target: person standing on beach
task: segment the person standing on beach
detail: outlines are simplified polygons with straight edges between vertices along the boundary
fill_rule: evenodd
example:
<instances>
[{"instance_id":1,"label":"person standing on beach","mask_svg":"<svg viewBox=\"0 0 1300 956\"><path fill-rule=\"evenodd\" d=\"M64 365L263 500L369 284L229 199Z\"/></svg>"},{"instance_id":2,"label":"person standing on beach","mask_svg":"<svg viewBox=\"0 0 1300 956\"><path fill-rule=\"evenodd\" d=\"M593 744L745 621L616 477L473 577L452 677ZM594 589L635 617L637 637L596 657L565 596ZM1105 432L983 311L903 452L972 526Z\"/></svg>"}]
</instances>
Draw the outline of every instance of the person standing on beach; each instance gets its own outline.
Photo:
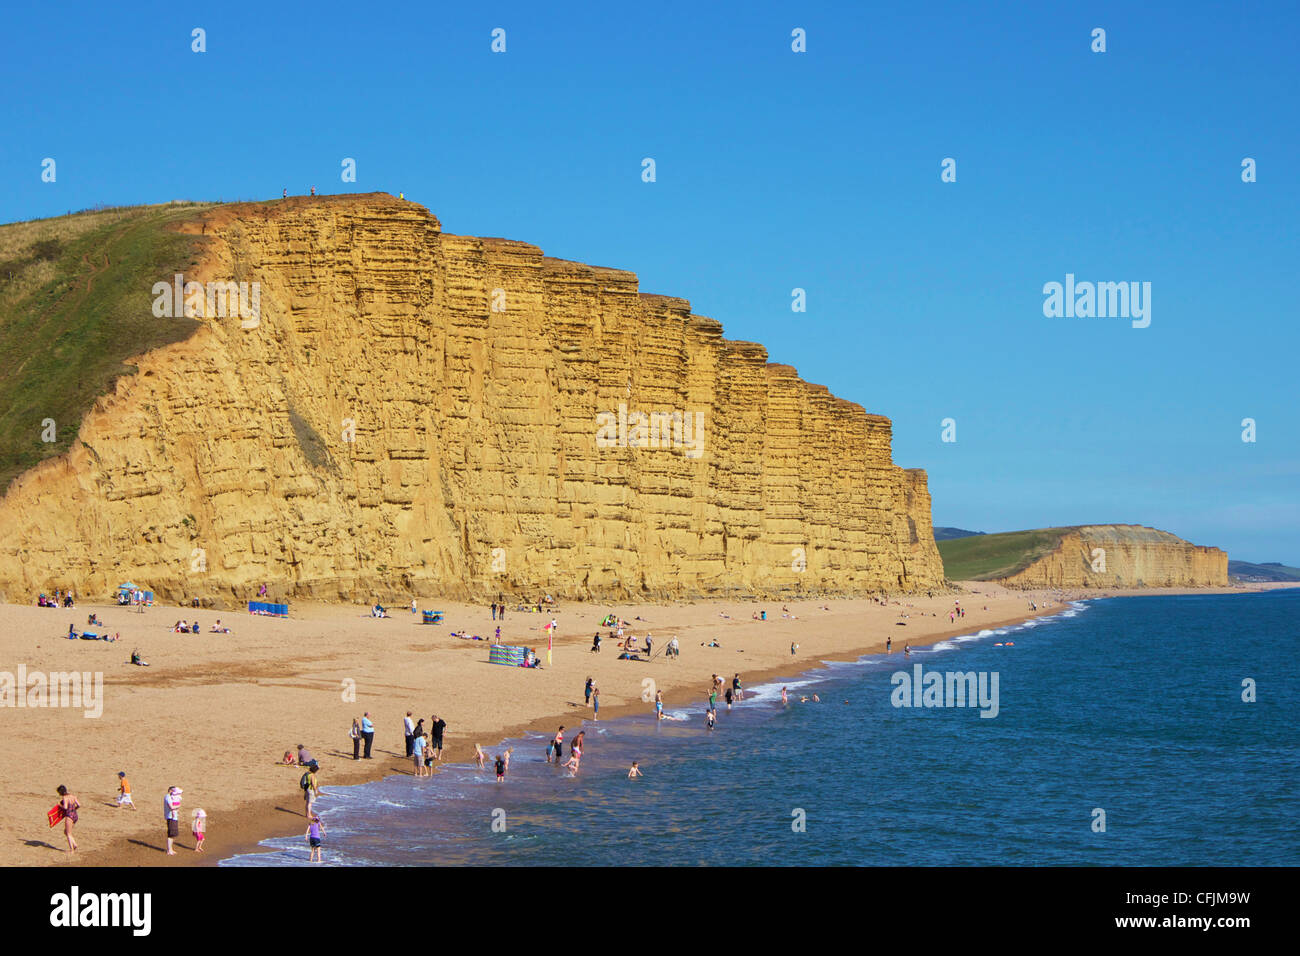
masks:
<instances>
[{"instance_id":1,"label":"person standing on beach","mask_svg":"<svg viewBox=\"0 0 1300 956\"><path fill-rule=\"evenodd\" d=\"M793 657L796 653L798 646L799 645L793 642L791 644L791 654Z\"/></svg>"},{"instance_id":2,"label":"person standing on beach","mask_svg":"<svg viewBox=\"0 0 1300 956\"><path fill-rule=\"evenodd\" d=\"M733 695L735 700L739 701L743 699L743 693L740 676L737 672L733 677L732 684Z\"/></svg>"},{"instance_id":3,"label":"person standing on beach","mask_svg":"<svg viewBox=\"0 0 1300 956\"><path fill-rule=\"evenodd\" d=\"M503 621L505 616L506 609L503 603L498 608L498 620Z\"/></svg>"},{"instance_id":4,"label":"person standing on beach","mask_svg":"<svg viewBox=\"0 0 1300 956\"><path fill-rule=\"evenodd\" d=\"M359 719L354 717L350 731L350 737L352 741L353 753L353 757L354 761L360 759L360 746L362 737Z\"/></svg>"},{"instance_id":5,"label":"person standing on beach","mask_svg":"<svg viewBox=\"0 0 1300 956\"><path fill-rule=\"evenodd\" d=\"M446 722L434 714L430 728L432 737L432 754L434 759L441 763Z\"/></svg>"},{"instance_id":6,"label":"person standing on beach","mask_svg":"<svg viewBox=\"0 0 1300 956\"><path fill-rule=\"evenodd\" d=\"M65 785L59 785L56 791L59 795L60 818L62 819L67 847L66 852L70 855L77 850L78 845L73 836L73 828L78 821L79 802L75 796L69 792Z\"/></svg>"},{"instance_id":7,"label":"person standing on beach","mask_svg":"<svg viewBox=\"0 0 1300 956\"><path fill-rule=\"evenodd\" d=\"M414 724L412 718L412 712L408 711L404 717L405 757L411 757L414 737Z\"/></svg>"},{"instance_id":8,"label":"person standing on beach","mask_svg":"<svg viewBox=\"0 0 1300 956\"><path fill-rule=\"evenodd\" d=\"M201 808L196 808L192 813L192 833L196 841L195 852L204 852L204 843L206 836L206 812Z\"/></svg>"},{"instance_id":9,"label":"person standing on beach","mask_svg":"<svg viewBox=\"0 0 1300 956\"><path fill-rule=\"evenodd\" d=\"M371 752L374 736L374 729L373 724L370 718L369 712L365 712L362 719L361 726L362 735L365 742L364 759L371 759Z\"/></svg>"},{"instance_id":10,"label":"person standing on beach","mask_svg":"<svg viewBox=\"0 0 1300 956\"><path fill-rule=\"evenodd\" d=\"M663 707L662 690L656 690L655 697L655 704L656 720L663 720Z\"/></svg>"},{"instance_id":11,"label":"person standing on beach","mask_svg":"<svg viewBox=\"0 0 1300 956\"><path fill-rule=\"evenodd\" d=\"M593 678L589 675L585 682L584 693L584 706L590 704L593 686Z\"/></svg>"},{"instance_id":12,"label":"person standing on beach","mask_svg":"<svg viewBox=\"0 0 1300 956\"><path fill-rule=\"evenodd\" d=\"M505 761L502 755L498 754L495 762L496 782L500 784L504 782L506 765Z\"/></svg>"},{"instance_id":13,"label":"person standing on beach","mask_svg":"<svg viewBox=\"0 0 1300 956\"><path fill-rule=\"evenodd\" d=\"M300 781L300 785L304 793L304 801L305 805L304 814L309 819L314 810L314 802L321 794L315 769L309 768L303 775Z\"/></svg>"},{"instance_id":14,"label":"person standing on beach","mask_svg":"<svg viewBox=\"0 0 1300 956\"><path fill-rule=\"evenodd\" d=\"M414 765L414 773L416 777L420 777L424 776L424 748L425 744L423 734L418 734L412 737L411 755Z\"/></svg>"},{"instance_id":15,"label":"person standing on beach","mask_svg":"<svg viewBox=\"0 0 1300 956\"><path fill-rule=\"evenodd\" d=\"M591 701L593 710L593 721L598 721L599 699L599 691L597 687L593 686L592 691L592 697Z\"/></svg>"},{"instance_id":16,"label":"person standing on beach","mask_svg":"<svg viewBox=\"0 0 1300 956\"><path fill-rule=\"evenodd\" d=\"M169 788L164 797L164 814L167 828L166 855L175 855L173 840L179 836L179 808L182 796L182 789L173 786Z\"/></svg>"},{"instance_id":17,"label":"person standing on beach","mask_svg":"<svg viewBox=\"0 0 1300 956\"><path fill-rule=\"evenodd\" d=\"M887 636L886 647L886 652L887 654L891 653L892 640L892 636Z\"/></svg>"},{"instance_id":18,"label":"person standing on beach","mask_svg":"<svg viewBox=\"0 0 1300 956\"><path fill-rule=\"evenodd\" d=\"M714 675L715 680L711 681L709 688L709 710L711 710L715 707L717 693L716 688L716 675Z\"/></svg>"}]
</instances>

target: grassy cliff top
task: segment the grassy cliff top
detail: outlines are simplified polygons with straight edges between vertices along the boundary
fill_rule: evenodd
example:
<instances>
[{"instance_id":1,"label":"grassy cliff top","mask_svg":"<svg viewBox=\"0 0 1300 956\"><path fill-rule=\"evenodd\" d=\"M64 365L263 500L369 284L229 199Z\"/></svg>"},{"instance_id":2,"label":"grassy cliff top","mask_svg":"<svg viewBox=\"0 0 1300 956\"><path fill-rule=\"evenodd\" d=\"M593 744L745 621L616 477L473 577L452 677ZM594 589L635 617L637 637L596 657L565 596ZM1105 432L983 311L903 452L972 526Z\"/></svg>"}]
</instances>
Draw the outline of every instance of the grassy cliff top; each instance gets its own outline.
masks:
<instances>
[{"instance_id":1,"label":"grassy cliff top","mask_svg":"<svg viewBox=\"0 0 1300 956\"><path fill-rule=\"evenodd\" d=\"M1054 550L1064 535L1074 529L1067 527L1060 527L980 535L937 541L947 579L955 581L980 581L1004 578L1027 568L1030 564Z\"/></svg>"},{"instance_id":2,"label":"grassy cliff top","mask_svg":"<svg viewBox=\"0 0 1300 956\"><path fill-rule=\"evenodd\" d=\"M154 318L152 286L197 264L200 239L173 231L176 224L193 218L209 204L172 203L163 205L115 208L0 226L0 353L7 373L0 377L0 492L20 473L70 448L84 416L98 397L111 391L118 376L136 372L126 359L189 337L199 324L191 318Z\"/></svg>"}]
</instances>

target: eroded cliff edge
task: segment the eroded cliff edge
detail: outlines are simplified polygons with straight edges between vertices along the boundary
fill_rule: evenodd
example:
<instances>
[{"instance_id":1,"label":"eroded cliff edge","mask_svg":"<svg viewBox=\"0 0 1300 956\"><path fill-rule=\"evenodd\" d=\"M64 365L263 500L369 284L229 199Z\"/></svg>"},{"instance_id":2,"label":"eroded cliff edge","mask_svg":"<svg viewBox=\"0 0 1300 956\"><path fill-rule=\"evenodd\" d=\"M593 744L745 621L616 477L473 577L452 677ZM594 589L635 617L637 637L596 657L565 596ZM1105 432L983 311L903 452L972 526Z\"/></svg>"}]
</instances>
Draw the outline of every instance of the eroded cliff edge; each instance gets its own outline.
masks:
<instances>
[{"instance_id":1,"label":"eroded cliff edge","mask_svg":"<svg viewBox=\"0 0 1300 956\"><path fill-rule=\"evenodd\" d=\"M1093 525L1068 529L1055 549L1019 572L1002 579L1000 583L1013 588L1100 587L1226 587L1228 583L1228 554L1218 548L1195 545L1169 532L1137 525Z\"/></svg>"},{"instance_id":2,"label":"eroded cliff edge","mask_svg":"<svg viewBox=\"0 0 1300 956\"><path fill-rule=\"evenodd\" d=\"M685 300L639 293L634 273L551 259L528 243L448 235L423 207L378 194L217 207L191 228L208 236L206 258L187 279L258 282L261 309L255 329L237 319L208 317L191 339L142 355L138 371L97 402L71 451L20 476L0 502L0 588L11 601L60 585L95 596L130 578L171 600L248 598L262 581L284 596L358 600L409 593L484 598L498 594L587 598L633 598L915 591L943 586L943 569L932 536L926 475L891 463L891 423L768 361L763 346L724 339L718 322L692 314ZM660 447L636 447L636 413L662 414Z\"/></svg>"}]
</instances>

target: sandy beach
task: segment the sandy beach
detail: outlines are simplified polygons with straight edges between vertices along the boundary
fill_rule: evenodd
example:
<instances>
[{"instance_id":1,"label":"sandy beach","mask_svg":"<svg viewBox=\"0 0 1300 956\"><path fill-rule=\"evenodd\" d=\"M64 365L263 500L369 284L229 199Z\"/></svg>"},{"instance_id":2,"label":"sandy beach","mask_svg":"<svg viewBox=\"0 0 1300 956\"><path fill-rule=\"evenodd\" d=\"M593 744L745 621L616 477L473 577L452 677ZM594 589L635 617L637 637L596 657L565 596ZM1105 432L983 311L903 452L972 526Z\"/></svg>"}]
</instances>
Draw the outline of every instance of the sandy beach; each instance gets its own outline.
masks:
<instances>
[{"instance_id":1,"label":"sandy beach","mask_svg":"<svg viewBox=\"0 0 1300 956\"><path fill-rule=\"evenodd\" d=\"M471 760L476 742L486 747L526 730L552 732L559 723L572 727L592 714L582 703L584 680L591 675L600 691L602 720L637 712L652 720L652 705L642 700L644 678L652 678L669 708L704 699L711 674L740 674L746 685L803 671L818 662L883 651L889 637L894 651L1058 611L1069 600L1129 594L1216 593L1210 590L1011 592L990 584L968 584L951 593L890 599L885 605L869 600L811 600L789 603L712 601L669 605L564 605L540 614L509 610L501 627L501 642L536 647L545 664L547 623L553 616L559 625L552 665L534 670L488 664L488 642L453 638L453 630L491 639L497 626L487 607L422 600L419 607L444 611L444 624L426 627L407 607L378 620L361 606L294 604L290 619L162 606L139 611L107 604L79 604L74 610L0 605L0 670L16 673L103 672L102 715L87 718L84 708L1 708L0 762L6 769L6 799L0 810L0 866L67 864L61 827L48 830L45 817L63 783L81 800L75 864L208 866L269 836L302 833L305 827L298 768L280 765L283 752L304 743L321 763L322 809L329 808L329 788L412 771L403 751L402 718L408 710L428 723L435 712L447 722L445 762ZM657 650L677 636L680 660L621 661L612 642L591 654L592 637L608 612L626 619L638 639L651 632ZM185 790L176 856L167 858L160 800L172 784ZM348 728L366 710L376 726L373 760L353 761ZM69 623L81 630L93 611L118 642L66 640ZM207 852L195 854L188 820L197 806L208 814ZM118 770L128 773L138 811L115 807ZM173 623L197 616L202 634L173 634ZM1267 589L1269 584L1217 589L1226 594ZM966 617L949 622L954 599L967 609ZM150 667L128 663L137 648ZM209 632L219 618L231 634Z\"/></svg>"}]
</instances>

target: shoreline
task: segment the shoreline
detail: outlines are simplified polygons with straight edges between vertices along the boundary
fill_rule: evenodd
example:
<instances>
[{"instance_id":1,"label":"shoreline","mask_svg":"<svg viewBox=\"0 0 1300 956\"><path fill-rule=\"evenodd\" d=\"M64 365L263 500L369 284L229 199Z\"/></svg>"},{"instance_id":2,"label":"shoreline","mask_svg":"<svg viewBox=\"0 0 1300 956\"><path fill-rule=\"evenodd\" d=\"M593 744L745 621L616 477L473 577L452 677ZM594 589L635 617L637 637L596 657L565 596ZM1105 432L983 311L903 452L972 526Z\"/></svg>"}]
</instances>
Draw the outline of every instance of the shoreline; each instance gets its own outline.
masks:
<instances>
[{"instance_id":1,"label":"shoreline","mask_svg":"<svg viewBox=\"0 0 1300 956\"><path fill-rule=\"evenodd\" d=\"M197 860L197 865L216 866L220 860L242 854L270 852L260 844L267 839L292 836L306 826L280 826L284 813L274 805L283 801L269 800L253 806L252 811L268 824L278 826L273 832L265 832L251 843L238 843L218 857ZM547 734L552 732L559 721L572 720L572 724L565 724L566 729L577 728L590 719L590 711L583 707L580 712L554 715L540 719L531 724L508 728L484 750L496 748L501 741L520 738L533 733ZM882 642L873 648L820 655L816 662L808 662L798 673L823 669L826 662L854 661L871 654L885 652ZM653 704L639 703L627 703L603 707L609 721L638 716L653 720ZM747 672L745 680L747 688L796 678L786 668L775 668L768 671ZM976 630L1012 627L1033 619L1051 617L1069 607L1071 603L1067 602L1044 614L1031 612L1025 616L998 622L981 623ZM408 760L393 758L398 761L384 771L370 775L364 780L338 785L351 786L378 781L394 775L409 775ZM448 764L471 764L475 761L473 748L466 745L463 758L458 751L462 748L447 747L445 752L452 755L434 767L435 774ZM970 633L969 628L957 628L913 643L918 647L932 646L945 640ZM902 651L895 648L892 653L902 656ZM665 685L664 690L676 689Z\"/></svg>"},{"instance_id":2,"label":"shoreline","mask_svg":"<svg viewBox=\"0 0 1300 956\"><path fill-rule=\"evenodd\" d=\"M789 655L787 642L774 653L770 647L739 660L725 652L745 653L752 648L733 648L738 641L727 634L713 635L724 644L717 655L693 647L696 638L711 635L689 632L739 628L754 645L768 638L757 633L783 620L771 618L773 605L765 602L704 602L677 606L625 605L613 610L633 623L632 633L645 633L633 618L643 613L692 619L693 624L654 628L681 637L683 659L670 664L658 659L654 678L665 696L686 694L703 699L708 666L724 674L739 666L747 687L791 678L795 674L817 669L822 661L845 661L883 652L886 638L896 638L894 652L901 653L901 644L928 646L953 637L1056 615L1073 601L1129 596L1256 593L1274 589L1266 586L1223 588L1148 589L1044 592L1009 592L992 585L978 583L934 597L901 597L880 606L864 599L811 602L795 602L789 606L798 616L790 618L779 631L782 642L791 633L810 642L827 635L816 630L818 609L824 606L838 612L838 620L824 619L828 624L843 625L846 614L854 632L848 639ZM161 820L151 793L136 786L137 804L143 812L126 818L130 811L113 809L107 816L119 824L138 817L137 825L93 849L85 848L72 865L114 866L185 865L215 866L223 858L265 850L260 845L265 839L301 834L306 824L297 785L300 768L278 767L278 784L272 793L263 792L214 809L207 803L212 821L204 855L194 854L186 822L195 802L182 807L182 836L177 842L177 857L166 857L162 851ZM472 734L462 730L465 720L450 721L444 764L473 762L475 737L488 745L530 733L551 733L559 722L571 728L590 718L590 709L569 699L571 688L561 691L561 700L547 699L522 720L503 719L499 713L477 723ZM353 762L340 746L320 745L319 738L307 740L322 766L322 787L326 794L321 809L328 809L330 787L368 783L394 774L409 773L409 760L393 750L392 707L377 723L378 734L372 762ZM625 662L611 663L617 654L588 655L590 638L562 637L556 640L557 670L562 660L573 673L602 666L606 672L622 669ZM628 695L602 692L607 719L653 714L652 706ZM308 631L317 620L340 621L350 634L366 626L350 622L357 609L345 606L310 609L300 622ZM62 852L50 853L61 841L61 830L44 833L44 840L26 843L46 847L42 860L23 859L20 863L40 865L67 865ZM533 673L513 668L470 668L464 670L472 675L466 693L477 690L478 678L505 678L515 670L530 678ZM721 625L713 617L731 611L745 612L767 607L770 620L763 622L736 616L725 617L729 624ZM610 606L567 605L557 614L595 617ZM957 599L967 607L967 616L944 626L939 616ZM436 649L433 654L451 658L465 647L453 645ZM85 789L81 802L99 813L97 803ZM244 630L245 621L231 617L228 622L238 631ZM635 679L648 672L628 667L626 675ZM429 696L427 692L397 687L411 696ZM272 761L263 732L261 752ZM547 616L523 615L529 625ZM447 615L471 614L474 609L466 607ZM357 703L349 706L359 712L372 706ZM576 650L583 667L572 669ZM449 626L430 637L447 637ZM1037 611L1026 606L1033 600L1041 604ZM987 612L978 609L986 600L991 606ZM562 635L573 627L561 624ZM1020 604L1013 612L1007 602ZM607 680L603 675L597 682L600 687ZM290 743L282 732L277 739ZM700 657L712 659L699 666ZM666 636L655 639L660 647ZM194 784L185 782L187 793ZM235 675L222 675L229 682ZM486 609L478 609L486 619Z\"/></svg>"}]
</instances>

